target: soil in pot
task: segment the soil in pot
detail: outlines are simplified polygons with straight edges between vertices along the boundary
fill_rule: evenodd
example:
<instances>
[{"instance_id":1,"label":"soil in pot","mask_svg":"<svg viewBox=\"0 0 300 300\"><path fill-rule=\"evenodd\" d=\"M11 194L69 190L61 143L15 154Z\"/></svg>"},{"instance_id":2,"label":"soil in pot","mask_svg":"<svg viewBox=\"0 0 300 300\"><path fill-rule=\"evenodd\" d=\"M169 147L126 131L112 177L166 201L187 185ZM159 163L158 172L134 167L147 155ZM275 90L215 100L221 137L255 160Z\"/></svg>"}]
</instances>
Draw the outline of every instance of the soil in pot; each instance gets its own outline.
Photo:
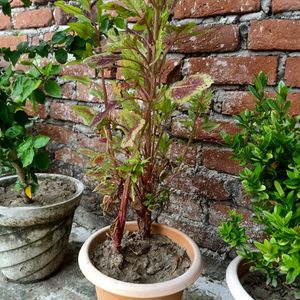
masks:
<instances>
[{"instance_id":1,"label":"soil in pot","mask_svg":"<svg viewBox=\"0 0 300 300\"><path fill-rule=\"evenodd\" d=\"M275 288L271 286L266 286L266 278L262 273L258 272L247 272L241 279L241 283L244 288L251 297L256 300L263 300L267 299L276 300L294 300L296 299L293 291L290 289L279 284L278 287Z\"/></svg>"},{"instance_id":2,"label":"soil in pot","mask_svg":"<svg viewBox=\"0 0 300 300\"><path fill-rule=\"evenodd\" d=\"M111 240L109 239L98 245L95 249L91 259L95 267L108 276L125 282L138 283L155 283L170 280L183 274L190 266L191 262L185 250L165 236L161 235L153 235L148 239L142 239L138 233L126 233L123 239L120 252L112 253L111 248Z\"/></svg>"},{"instance_id":3,"label":"soil in pot","mask_svg":"<svg viewBox=\"0 0 300 300\"><path fill-rule=\"evenodd\" d=\"M35 194L33 198L33 203L30 203L30 206L44 206L57 203L62 201L62 199L66 199L71 196L76 192L76 187L72 182L66 181L60 178L53 178L49 179L43 178L39 180L39 185L38 190ZM0 206L11 207L17 207L28 206L28 203L24 203L22 196L15 190L15 186L16 185L12 184L6 187L0 187Z\"/></svg>"}]
</instances>

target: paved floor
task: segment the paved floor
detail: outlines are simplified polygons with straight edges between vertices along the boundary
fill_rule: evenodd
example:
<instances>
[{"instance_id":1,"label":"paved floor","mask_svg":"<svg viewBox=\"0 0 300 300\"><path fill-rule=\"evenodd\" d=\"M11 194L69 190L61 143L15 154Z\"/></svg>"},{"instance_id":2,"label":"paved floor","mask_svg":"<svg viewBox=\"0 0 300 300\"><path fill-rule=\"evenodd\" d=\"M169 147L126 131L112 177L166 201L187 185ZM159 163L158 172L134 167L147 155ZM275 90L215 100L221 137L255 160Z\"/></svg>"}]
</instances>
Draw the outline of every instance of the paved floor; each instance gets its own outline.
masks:
<instances>
[{"instance_id":1,"label":"paved floor","mask_svg":"<svg viewBox=\"0 0 300 300\"><path fill-rule=\"evenodd\" d=\"M99 225L99 218L87 213L82 207L76 212L74 225L72 231L70 239L70 243L65 260L61 268L48 279L37 283L24 285L8 282L4 277L0 275L0 300L91 300L96 299L94 287L91 283L89 283L81 273L77 264L77 255L83 242L95 229L105 225L105 220L101 220ZM226 286L223 280L213 280L208 277L200 277L194 285L189 290L185 291L184 300L233 300L230 295ZM213 270L212 272L219 272L219 279L223 278L223 274L225 269L221 261L217 261L210 256L206 261L207 269ZM214 265L209 265L210 262Z\"/></svg>"}]
</instances>

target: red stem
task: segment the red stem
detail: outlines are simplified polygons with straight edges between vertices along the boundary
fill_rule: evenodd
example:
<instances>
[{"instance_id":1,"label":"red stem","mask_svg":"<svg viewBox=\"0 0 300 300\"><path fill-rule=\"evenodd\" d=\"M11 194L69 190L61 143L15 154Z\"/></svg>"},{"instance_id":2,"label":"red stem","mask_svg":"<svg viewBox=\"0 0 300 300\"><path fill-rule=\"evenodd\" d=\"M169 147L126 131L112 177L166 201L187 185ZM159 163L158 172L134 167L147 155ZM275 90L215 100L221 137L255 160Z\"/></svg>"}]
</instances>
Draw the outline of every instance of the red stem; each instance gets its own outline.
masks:
<instances>
[{"instance_id":1,"label":"red stem","mask_svg":"<svg viewBox=\"0 0 300 300\"><path fill-rule=\"evenodd\" d=\"M127 206L129 195L131 181L131 177L128 177L125 182L123 191L119 210L117 220L113 234L113 252L117 251L120 247L123 235L125 223L126 222Z\"/></svg>"}]
</instances>

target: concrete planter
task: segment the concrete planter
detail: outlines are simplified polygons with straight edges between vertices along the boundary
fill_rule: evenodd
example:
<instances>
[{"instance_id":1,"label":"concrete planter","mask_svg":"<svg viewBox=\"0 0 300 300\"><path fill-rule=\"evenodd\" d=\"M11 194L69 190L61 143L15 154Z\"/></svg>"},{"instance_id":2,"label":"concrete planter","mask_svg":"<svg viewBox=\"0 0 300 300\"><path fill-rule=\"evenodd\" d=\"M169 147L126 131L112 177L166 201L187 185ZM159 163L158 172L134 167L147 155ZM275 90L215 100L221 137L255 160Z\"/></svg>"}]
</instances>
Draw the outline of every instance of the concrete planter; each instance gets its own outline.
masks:
<instances>
[{"instance_id":1,"label":"concrete planter","mask_svg":"<svg viewBox=\"0 0 300 300\"><path fill-rule=\"evenodd\" d=\"M52 174L38 174L38 179L45 178L51 180L55 178L59 178L74 184L76 188L76 193L67 199L62 199L58 203L41 207L6 207L0 206L0 269L4 276L11 280L24 283L37 281L47 277L58 268L63 259L71 228L74 213L79 203L83 189L83 184L79 181L73 178L67 176ZM0 186L5 186L11 184L16 180L16 176L7 176L0 179Z\"/></svg>"},{"instance_id":2,"label":"concrete planter","mask_svg":"<svg viewBox=\"0 0 300 300\"><path fill-rule=\"evenodd\" d=\"M254 300L246 291L243 287L239 279L249 271L249 264L245 264L245 262L243 258L239 256L237 256L229 265L227 268L226 273L226 281L231 294L235 300Z\"/></svg>"},{"instance_id":3,"label":"concrete planter","mask_svg":"<svg viewBox=\"0 0 300 300\"><path fill-rule=\"evenodd\" d=\"M193 284L200 275L202 270L202 262L200 253L196 244L187 236L183 233L173 228L164 225L154 224L152 226L152 233L165 235L185 249L192 262L191 266L185 273L178 277L168 281L152 284L139 284L124 282L108 277L95 268L90 259L90 255L98 244L104 241L107 237L109 226L102 229L96 232L85 242L80 251L79 256L79 265L82 272L96 287L97 296L99 300L139 300L143 299L154 300L180 300L182 297L183 290ZM135 231L138 229L136 222L127 222L124 230Z\"/></svg>"}]
</instances>

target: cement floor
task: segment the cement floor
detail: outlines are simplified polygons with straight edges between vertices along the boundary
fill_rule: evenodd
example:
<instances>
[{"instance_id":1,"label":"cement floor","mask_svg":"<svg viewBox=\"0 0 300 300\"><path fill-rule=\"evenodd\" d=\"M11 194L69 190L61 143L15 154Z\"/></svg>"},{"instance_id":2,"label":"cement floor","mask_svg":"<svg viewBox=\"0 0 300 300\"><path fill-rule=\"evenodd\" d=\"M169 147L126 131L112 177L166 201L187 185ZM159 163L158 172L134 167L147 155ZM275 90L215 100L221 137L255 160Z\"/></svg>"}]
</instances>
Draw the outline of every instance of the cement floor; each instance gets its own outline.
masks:
<instances>
[{"instance_id":1,"label":"cement floor","mask_svg":"<svg viewBox=\"0 0 300 300\"><path fill-rule=\"evenodd\" d=\"M59 270L48 279L37 283L29 284L18 284L7 281L4 277L0 275L0 300L91 300L96 299L94 286L82 275L77 263L77 255L82 244L91 233L98 228L107 224L101 220L99 225L99 218L88 213L85 209L80 207L76 212L70 240L70 244L63 264ZM233 300L229 293L223 278L225 267L223 263L211 257L204 253L204 257L206 268L204 271L204 276L200 277L192 287L184 292L184 300ZM205 275L214 272L218 273L218 279L213 279Z\"/></svg>"}]
</instances>

